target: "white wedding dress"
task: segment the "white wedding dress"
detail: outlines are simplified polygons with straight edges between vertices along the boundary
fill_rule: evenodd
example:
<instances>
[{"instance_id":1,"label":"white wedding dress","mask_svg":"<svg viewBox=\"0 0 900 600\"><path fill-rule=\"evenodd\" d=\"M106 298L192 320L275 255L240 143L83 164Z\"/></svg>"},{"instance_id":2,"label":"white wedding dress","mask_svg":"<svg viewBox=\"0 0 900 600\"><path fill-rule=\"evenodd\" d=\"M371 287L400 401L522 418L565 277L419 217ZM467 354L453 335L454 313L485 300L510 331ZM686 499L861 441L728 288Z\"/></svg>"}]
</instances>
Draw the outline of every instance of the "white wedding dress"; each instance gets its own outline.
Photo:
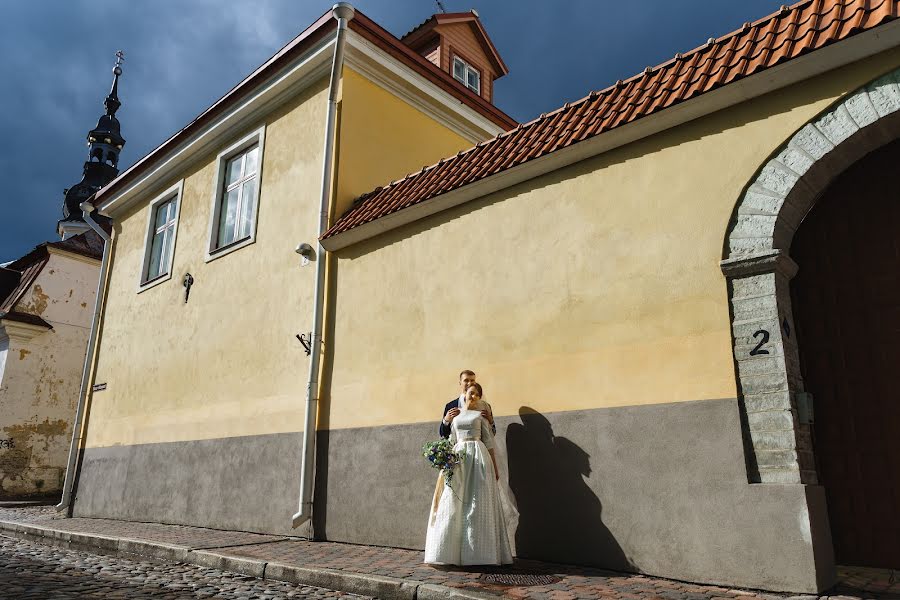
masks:
<instances>
[{"instance_id":1,"label":"white wedding dress","mask_svg":"<svg viewBox=\"0 0 900 600\"><path fill-rule=\"evenodd\" d=\"M488 450L495 446L489 422L477 411L464 409L452 422L450 439L456 451L464 454L452 477L452 489L445 486L443 477L439 477L428 525L425 548L425 564L490 565L509 564L513 562L494 466Z\"/></svg>"}]
</instances>

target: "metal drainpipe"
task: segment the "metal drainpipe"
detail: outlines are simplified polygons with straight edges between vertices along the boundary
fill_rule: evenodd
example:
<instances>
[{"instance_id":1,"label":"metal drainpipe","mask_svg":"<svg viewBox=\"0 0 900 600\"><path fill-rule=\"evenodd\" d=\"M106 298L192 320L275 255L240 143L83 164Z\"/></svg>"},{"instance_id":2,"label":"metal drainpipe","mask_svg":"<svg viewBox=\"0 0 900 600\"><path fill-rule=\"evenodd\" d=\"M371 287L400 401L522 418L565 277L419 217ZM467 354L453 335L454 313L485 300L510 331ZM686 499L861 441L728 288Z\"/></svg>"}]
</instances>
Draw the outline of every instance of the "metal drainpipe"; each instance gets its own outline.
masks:
<instances>
[{"instance_id":1,"label":"metal drainpipe","mask_svg":"<svg viewBox=\"0 0 900 600\"><path fill-rule=\"evenodd\" d=\"M111 249L111 238L90 215L96 208L88 202L84 202L80 205L85 222L103 239L104 243L101 265L89 338L84 361L83 370L65 476L61 501L55 508L59 511L66 510L70 505L75 476L75 465L79 448L80 432L83 414L88 392L88 385L93 363L94 351L99 334L98 327L101 311L103 292L109 266L109 260Z\"/></svg>"},{"instance_id":2,"label":"metal drainpipe","mask_svg":"<svg viewBox=\"0 0 900 600\"><path fill-rule=\"evenodd\" d=\"M301 472L299 510L292 518L292 527L297 528L311 519L318 392L318 381L322 342L323 313L326 252L319 240L317 245L313 327L310 338L311 354L308 379ZM336 118L338 90L342 72L347 24L354 17L355 9L350 3L340 2L333 6L332 13L338 23L337 27L327 109L319 227L317 239L327 231L331 193L331 175L336 133Z\"/></svg>"}]
</instances>

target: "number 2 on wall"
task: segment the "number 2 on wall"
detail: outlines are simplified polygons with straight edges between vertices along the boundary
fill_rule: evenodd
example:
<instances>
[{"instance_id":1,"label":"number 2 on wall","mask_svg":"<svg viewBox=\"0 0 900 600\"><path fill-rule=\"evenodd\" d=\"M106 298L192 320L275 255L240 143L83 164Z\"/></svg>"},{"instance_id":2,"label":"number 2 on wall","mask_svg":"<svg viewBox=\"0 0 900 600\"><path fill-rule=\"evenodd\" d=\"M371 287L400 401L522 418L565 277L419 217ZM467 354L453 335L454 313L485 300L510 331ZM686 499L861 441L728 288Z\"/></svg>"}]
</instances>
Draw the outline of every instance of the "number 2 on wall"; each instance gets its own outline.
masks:
<instances>
[{"instance_id":1,"label":"number 2 on wall","mask_svg":"<svg viewBox=\"0 0 900 600\"><path fill-rule=\"evenodd\" d=\"M761 338L755 347L749 353L751 356L765 354L769 354L768 350L762 348L765 344L769 342L770 335L769 331L765 330L759 330L753 333L754 338Z\"/></svg>"}]
</instances>

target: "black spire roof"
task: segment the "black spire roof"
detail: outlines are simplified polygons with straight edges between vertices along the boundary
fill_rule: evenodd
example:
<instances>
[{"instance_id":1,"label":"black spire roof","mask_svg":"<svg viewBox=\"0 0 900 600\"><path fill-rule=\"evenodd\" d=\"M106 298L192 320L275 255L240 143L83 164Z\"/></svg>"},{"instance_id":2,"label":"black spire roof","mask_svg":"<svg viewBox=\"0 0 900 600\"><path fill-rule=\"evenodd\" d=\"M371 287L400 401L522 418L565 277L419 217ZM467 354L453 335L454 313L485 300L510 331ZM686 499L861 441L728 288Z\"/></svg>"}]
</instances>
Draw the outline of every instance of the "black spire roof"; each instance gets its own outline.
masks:
<instances>
[{"instance_id":1,"label":"black spire roof","mask_svg":"<svg viewBox=\"0 0 900 600\"><path fill-rule=\"evenodd\" d=\"M110 91L104 101L105 114L100 117L96 126L87 135L89 150L89 160L84 163L82 180L64 192L63 217L58 226L62 234L66 225L77 225L84 221L80 205L99 189L114 179L118 172L119 154L126 142L120 131L120 124L115 114L121 105L118 95L118 84L122 69L120 65L124 59L124 53L120 50L116 55L116 61L113 71L114 77Z\"/></svg>"}]
</instances>

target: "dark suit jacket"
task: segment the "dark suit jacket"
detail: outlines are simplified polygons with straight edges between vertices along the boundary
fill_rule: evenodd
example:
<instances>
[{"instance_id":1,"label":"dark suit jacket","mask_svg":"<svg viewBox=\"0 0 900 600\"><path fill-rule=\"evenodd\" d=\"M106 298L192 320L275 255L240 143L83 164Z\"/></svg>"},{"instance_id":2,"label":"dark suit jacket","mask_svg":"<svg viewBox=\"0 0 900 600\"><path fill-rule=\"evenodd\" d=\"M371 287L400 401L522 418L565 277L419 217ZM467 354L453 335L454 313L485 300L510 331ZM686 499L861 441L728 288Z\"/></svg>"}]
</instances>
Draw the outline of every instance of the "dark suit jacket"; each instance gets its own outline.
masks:
<instances>
[{"instance_id":1,"label":"dark suit jacket","mask_svg":"<svg viewBox=\"0 0 900 600\"><path fill-rule=\"evenodd\" d=\"M454 408L458 408L459 397L456 397L445 406L439 426L439 435L444 438L449 438L451 431L451 425L444 425L444 418L449 411ZM493 435L496 435L496 425L492 424L491 426Z\"/></svg>"}]
</instances>

